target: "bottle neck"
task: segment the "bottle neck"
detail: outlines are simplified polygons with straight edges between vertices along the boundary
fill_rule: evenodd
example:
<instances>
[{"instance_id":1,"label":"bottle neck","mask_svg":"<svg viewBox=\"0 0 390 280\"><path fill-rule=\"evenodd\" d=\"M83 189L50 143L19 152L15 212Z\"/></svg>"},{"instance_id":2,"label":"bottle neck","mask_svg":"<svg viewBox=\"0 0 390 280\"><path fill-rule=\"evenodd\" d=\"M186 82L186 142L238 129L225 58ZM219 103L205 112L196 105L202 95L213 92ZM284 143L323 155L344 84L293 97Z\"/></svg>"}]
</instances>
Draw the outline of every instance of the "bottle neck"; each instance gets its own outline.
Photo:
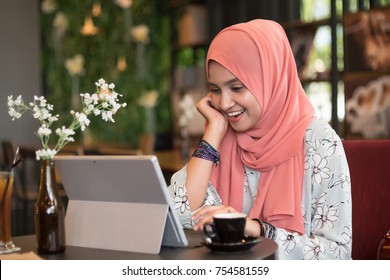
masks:
<instances>
[{"instance_id":1,"label":"bottle neck","mask_svg":"<svg viewBox=\"0 0 390 280\"><path fill-rule=\"evenodd\" d=\"M42 160L41 163L41 175L40 184L41 192L50 200L54 200L58 197L58 193L56 185L57 183L55 173L55 164L54 160Z\"/></svg>"}]
</instances>

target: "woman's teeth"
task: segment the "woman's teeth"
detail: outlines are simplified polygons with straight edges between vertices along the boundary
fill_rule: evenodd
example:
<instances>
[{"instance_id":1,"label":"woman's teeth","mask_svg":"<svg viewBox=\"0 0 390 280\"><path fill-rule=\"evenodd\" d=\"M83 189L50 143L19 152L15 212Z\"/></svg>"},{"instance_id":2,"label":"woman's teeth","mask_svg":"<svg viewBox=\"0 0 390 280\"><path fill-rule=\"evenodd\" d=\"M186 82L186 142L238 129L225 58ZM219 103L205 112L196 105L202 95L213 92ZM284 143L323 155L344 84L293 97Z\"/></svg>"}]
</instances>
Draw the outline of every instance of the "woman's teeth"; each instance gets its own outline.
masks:
<instances>
[{"instance_id":1,"label":"woman's teeth","mask_svg":"<svg viewBox=\"0 0 390 280\"><path fill-rule=\"evenodd\" d=\"M236 117L244 112L244 110L240 110L242 111L230 112L232 113L227 113L229 117Z\"/></svg>"}]
</instances>

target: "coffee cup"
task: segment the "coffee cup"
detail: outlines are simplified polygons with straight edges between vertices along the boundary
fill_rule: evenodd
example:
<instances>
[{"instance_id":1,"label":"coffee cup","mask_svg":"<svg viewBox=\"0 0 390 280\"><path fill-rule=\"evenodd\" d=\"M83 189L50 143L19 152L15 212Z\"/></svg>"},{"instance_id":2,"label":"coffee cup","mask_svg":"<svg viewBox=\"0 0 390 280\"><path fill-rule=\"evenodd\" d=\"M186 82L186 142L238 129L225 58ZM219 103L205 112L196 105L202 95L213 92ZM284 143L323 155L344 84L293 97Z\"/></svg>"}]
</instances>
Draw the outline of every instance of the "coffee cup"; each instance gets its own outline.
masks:
<instances>
[{"instance_id":1,"label":"coffee cup","mask_svg":"<svg viewBox=\"0 0 390 280\"><path fill-rule=\"evenodd\" d=\"M212 242L227 243L231 243L240 242L245 237L244 234L246 222L246 215L242 213L218 213L213 216L213 222L206 223L203 228L204 232L207 236L211 238Z\"/></svg>"}]
</instances>

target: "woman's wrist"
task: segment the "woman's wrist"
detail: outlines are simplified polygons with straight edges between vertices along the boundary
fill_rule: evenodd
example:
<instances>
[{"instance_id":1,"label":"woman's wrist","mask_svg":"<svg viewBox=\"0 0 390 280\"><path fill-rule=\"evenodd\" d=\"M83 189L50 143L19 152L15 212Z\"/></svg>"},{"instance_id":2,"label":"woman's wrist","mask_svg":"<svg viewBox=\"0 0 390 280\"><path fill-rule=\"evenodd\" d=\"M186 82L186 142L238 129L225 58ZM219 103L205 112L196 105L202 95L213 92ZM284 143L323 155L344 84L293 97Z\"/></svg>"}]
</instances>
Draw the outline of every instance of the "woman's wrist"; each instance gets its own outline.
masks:
<instances>
[{"instance_id":1,"label":"woman's wrist","mask_svg":"<svg viewBox=\"0 0 390 280\"><path fill-rule=\"evenodd\" d=\"M260 219L254 218L250 221L253 222L257 224L259 235L255 235L258 236L259 236L271 239L275 239L276 235L276 227L271 224L271 223L263 221L258 220Z\"/></svg>"},{"instance_id":2,"label":"woman's wrist","mask_svg":"<svg viewBox=\"0 0 390 280\"><path fill-rule=\"evenodd\" d=\"M212 122L210 122L207 126L203 136L203 139L210 143L212 146L218 150L221 142L225 134L226 134L227 126L216 121Z\"/></svg>"},{"instance_id":3,"label":"woman's wrist","mask_svg":"<svg viewBox=\"0 0 390 280\"><path fill-rule=\"evenodd\" d=\"M202 139L206 141L218 151L219 151L219 149L220 143L223 137L223 134L222 136L214 130L214 132L211 128L207 128L202 138Z\"/></svg>"},{"instance_id":4,"label":"woman's wrist","mask_svg":"<svg viewBox=\"0 0 390 280\"><path fill-rule=\"evenodd\" d=\"M265 229L264 225L265 226L263 222L262 222L258 219L257 218L253 218L252 221L256 222L259 228L259 236L264 237L265 237Z\"/></svg>"},{"instance_id":5,"label":"woman's wrist","mask_svg":"<svg viewBox=\"0 0 390 280\"><path fill-rule=\"evenodd\" d=\"M245 230L246 235L254 237L260 237L261 235L261 230L258 222L253 220L249 218L247 218Z\"/></svg>"}]
</instances>

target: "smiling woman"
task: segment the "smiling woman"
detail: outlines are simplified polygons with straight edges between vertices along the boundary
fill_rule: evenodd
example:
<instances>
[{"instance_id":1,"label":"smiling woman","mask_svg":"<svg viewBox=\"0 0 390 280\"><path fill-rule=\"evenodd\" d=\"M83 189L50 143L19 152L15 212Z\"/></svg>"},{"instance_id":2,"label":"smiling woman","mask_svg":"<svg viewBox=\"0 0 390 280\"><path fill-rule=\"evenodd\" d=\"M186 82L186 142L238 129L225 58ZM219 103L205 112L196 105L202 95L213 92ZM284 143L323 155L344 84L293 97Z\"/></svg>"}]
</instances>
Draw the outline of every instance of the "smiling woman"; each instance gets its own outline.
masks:
<instances>
[{"instance_id":1,"label":"smiling woman","mask_svg":"<svg viewBox=\"0 0 390 280\"><path fill-rule=\"evenodd\" d=\"M278 255L279 259L351 259L351 197L348 165L340 138L327 122L314 117L314 109L301 85L292 51L287 36L279 24L269 20L254 20L228 27L219 32L210 45L206 61L206 71L210 93L197 103L197 108L206 121L203 137L186 166L173 175L169 187L183 226L199 231L218 213L243 212L246 216L245 236L272 238L279 244Z\"/></svg>"}]
</instances>

